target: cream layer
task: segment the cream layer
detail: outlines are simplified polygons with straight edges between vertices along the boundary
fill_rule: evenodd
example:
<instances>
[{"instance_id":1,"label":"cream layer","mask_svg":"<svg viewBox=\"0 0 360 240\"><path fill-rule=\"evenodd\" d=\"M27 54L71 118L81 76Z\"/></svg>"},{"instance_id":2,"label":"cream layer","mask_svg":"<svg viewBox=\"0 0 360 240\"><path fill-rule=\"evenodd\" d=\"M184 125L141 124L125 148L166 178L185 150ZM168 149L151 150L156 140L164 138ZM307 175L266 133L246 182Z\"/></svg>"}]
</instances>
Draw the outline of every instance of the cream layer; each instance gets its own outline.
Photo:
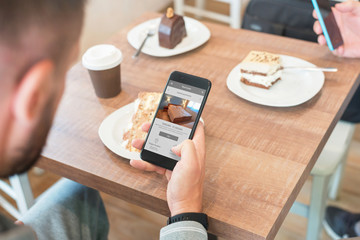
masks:
<instances>
[{"instance_id":1,"label":"cream layer","mask_svg":"<svg viewBox=\"0 0 360 240\"><path fill-rule=\"evenodd\" d=\"M277 80L277 79L281 77L281 75L282 71L277 71L277 72L271 75L265 76L253 74L243 73L241 73L241 76L250 82L260 84L264 86L269 87L273 85L271 84Z\"/></svg>"}]
</instances>

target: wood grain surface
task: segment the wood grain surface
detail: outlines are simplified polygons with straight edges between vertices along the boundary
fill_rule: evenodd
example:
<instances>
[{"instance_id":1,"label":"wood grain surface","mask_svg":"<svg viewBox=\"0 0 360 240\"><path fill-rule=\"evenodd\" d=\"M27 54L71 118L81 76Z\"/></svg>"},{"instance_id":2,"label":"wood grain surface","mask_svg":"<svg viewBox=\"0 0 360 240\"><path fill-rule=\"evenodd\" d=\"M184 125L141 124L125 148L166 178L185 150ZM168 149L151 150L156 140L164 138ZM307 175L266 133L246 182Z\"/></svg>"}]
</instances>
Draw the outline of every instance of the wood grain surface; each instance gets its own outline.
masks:
<instances>
[{"instance_id":1,"label":"wood grain surface","mask_svg":"<svg viewBox=\"0 0 360 240\"><path fill-rule=\"evenodd\" d=\"M131 57L135 51L127 41L127 32L135 25L160 15L148 12L130 26L116 34L109 42L117 46L123 53L124 59L121 65L122 91L117 97L110 99L100 99L96 97L87 72L79 62L68 73L66 90L41 159L37 165L53 172L145 208L167 216L169 212L166 201L166 179L154 173L142 172L131 167L128 160L114 154L104 146L98 135L98 129L102 121L112 112L136 99L139 91L162 91L170 73L175 70L182 71L212 80L213 86L202 116L206 126L206 173L203 209L209 215L210 232L227 239L273 239L301 188L334 126L339 119L359 83L360 60L336 58L324 47L308 42L244 30L237 30L215 24L204 22L211 32L211 38L206 44L190 52L177 56L165 58L158 58L141 54L137 60ZM336 73L327 73L323 89L311 100L299 106L288 108L278 108L261 106L244 100L233 94L227 89L226 82L227 74L252 50L262 50L297 57L323 67L336 67L340 70Z\"/></svg>"}]
</instances>

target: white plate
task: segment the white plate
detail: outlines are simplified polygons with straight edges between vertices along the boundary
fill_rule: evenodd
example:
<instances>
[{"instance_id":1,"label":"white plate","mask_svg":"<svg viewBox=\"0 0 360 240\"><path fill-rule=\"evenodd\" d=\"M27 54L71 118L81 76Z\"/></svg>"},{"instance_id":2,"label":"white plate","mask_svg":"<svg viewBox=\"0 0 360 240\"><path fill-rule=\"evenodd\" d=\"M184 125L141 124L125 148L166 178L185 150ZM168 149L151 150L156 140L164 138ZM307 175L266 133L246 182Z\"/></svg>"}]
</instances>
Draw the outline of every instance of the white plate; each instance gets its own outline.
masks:
<instances>
[{"instance_id":1,"label":"white plate","mask_svg":"<svg viewBox=\"0 0 360 240\"><path fill-rule=\"evenodd\" d=\"M135 103L133 102L127 105L126 105L115 111L105 118L98 129L98 133L100 138L104 145L114 153L124 158L131 159L141 159L139 152L129 152L126 148L122 146L123 141L123 134L130 122L135 109ZM202 118L199 119L204 123Z\"/></svg>"},{"instance_id":2,"label":"white plate","mask_svg":"<svg viewBox=\"0 0 360 240\"><path fill-rule=\"evenodd\" d=\"M160 23L160 18L153 19L145 22L138 25L128 32L127 37L129 43L137 50L146 36L146 31L149 27L153 25L157 26L156 34L148 39L143 47L142 52L149 55L159 57L165 57L172 56L187 52L196 48L202 45L207 42L211 35L209 29L205 25L198 21L194 19L188 17L184 17L187 35L174 49L169 49L160 47L158 39L158 27Z\"/></svg>"},{"instance_id":3,"label":"white plate","mask_svg":"<svg viewBox=\"0 0 360 240\"><path fill-rule=\"evenodd\" d=\"M269 89L264 89L243 84L240 80L241 76L239 64L229 73L227 80L227 86L230 91L242 98L255 103L268 106L281 107L287 107L299 105L313 98L321 89L324 83L325 78L323 72L317 71L319 72L299 70L283 71L281 80L276 83ZM284 55L280 55L284 67L290 66L307 67L314 67L314 64L298 58Z\"/></svg>"},{"instance_id":4,"label":"white plate","mask_svg":"<svg viewBox=\"0 0 360 240\"><path fill-rule=\"evenodd\" d=\"M123 134L130 122L130 120L133 114L135 109L134 102L126 105L115 111L105 118L101 124L98 131L100 138L106 147L116 154L122 157L129 159L140 159L140 154L136 152L131 152L122 146L122 144L124 141L122 138Z\"/></svg>"}]
</instances>

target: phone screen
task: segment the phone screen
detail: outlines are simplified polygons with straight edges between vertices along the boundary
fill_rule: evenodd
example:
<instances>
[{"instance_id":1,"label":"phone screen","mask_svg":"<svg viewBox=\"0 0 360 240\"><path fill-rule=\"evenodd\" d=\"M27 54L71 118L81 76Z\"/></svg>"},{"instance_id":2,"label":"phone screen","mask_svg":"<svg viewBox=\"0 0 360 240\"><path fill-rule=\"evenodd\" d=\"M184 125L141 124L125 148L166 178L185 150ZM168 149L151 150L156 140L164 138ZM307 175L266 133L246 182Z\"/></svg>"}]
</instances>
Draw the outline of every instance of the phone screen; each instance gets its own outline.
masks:
<instances>
[{"instance_id":1,"label":"phone screen","mask_svg":"<svg viewBox=\"0 0 360 240\"><path fill-rule=\"evenodd\" d=\"M329 0L312 0L313 5L318 17L319 22L323 31L323 34L326 40L328 46L331 51L332 51L342 45L343 45L343 40L334 15L331 9L330 2Z\"/></svg>"},{"instance_id":2,"label":"phone screen","mask_svg":"<svg viewBox=\"0 0 360 240\"><path fill-rule=\"evenodd\" d=\"M206 90L176 81L170 79L162 97L157 113L153 122L152 127L145 144L144 149L155 153L178 161L180 158L171 151L172 147L177 145L189 138L201 107L201 104L206 93Z\"/></svg>"}]
</instances>

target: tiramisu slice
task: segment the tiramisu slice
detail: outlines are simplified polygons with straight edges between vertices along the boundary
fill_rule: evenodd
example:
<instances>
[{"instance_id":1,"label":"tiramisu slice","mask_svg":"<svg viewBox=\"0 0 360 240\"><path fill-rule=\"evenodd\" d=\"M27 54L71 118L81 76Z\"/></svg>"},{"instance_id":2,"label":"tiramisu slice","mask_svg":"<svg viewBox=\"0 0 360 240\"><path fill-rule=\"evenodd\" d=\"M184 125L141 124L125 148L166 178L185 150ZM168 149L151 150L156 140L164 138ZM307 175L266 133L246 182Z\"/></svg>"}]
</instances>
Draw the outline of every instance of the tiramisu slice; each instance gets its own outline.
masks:
<instances>
[{"instance_id":1,"label":"tiramisu slice","mask_svg":"<svg viewBox=\"0 0 360 240\"><path fill-rule=\"evenodd\" d=\"M128 150L134 152L141 152L135 148L131 145L133 139L145 139L146 133L142 131L141 127L143 123L147 122L151 123L156 111L161 97L161 93L155 92L140 92L137 99L135 101L135 109L134 114L131 119L131 121L128 126L123 135L123 139L124 141L122 145Z\"/></svg>"},{"instance_id":2,"label":"tiramisu slice","mask_svg":"<svg viewBox=\"0 0 360 240\"><path fill-rule=\"evenodd\" d=\"M251 51L240 64L241 77L241 81L245 84L257 87L268 89L276 82L281 79L281 70L282 68L281 59L279 55L266 52L258 51Z\"/></svg>"}]
</instances>

